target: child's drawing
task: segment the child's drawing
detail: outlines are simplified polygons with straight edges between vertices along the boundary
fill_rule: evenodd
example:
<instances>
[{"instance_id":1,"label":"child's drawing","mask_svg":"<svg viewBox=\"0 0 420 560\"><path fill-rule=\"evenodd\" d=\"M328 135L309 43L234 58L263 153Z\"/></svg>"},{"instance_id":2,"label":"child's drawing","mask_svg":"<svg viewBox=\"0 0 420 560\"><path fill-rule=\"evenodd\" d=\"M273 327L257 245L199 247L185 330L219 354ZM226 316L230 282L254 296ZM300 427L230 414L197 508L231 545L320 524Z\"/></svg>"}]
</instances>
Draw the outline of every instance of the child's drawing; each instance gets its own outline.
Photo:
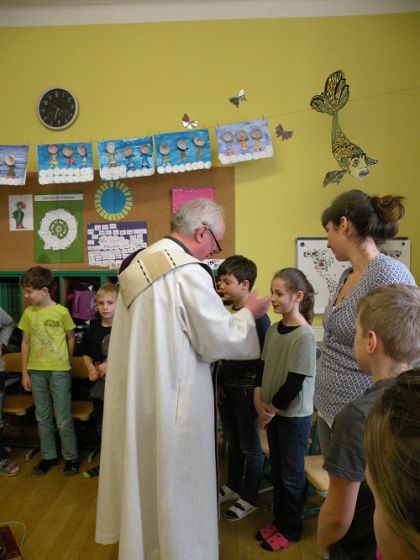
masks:
<instances>
[{"instance_id":1,"label":"child's drawing","mask_svg":"<svg viewBox=\"0 0 420 560\"><path fill-rule=\"evenodd\" d=\"M0 145L0 184L7 185L24 185L26 180L26 175L28 155L28 145Z\"/></svg>"},{"instance_id":2,"label":"child's drawing","mask_svg":"<svg viewBox=\"0 0 420 560\"><path fill-rule=\"evenodd\" d=\"M156 166L159 174L174 173L204 169L208 169L212 166L210 141L209 134L207 129L176 132L159 134L154 136L156 151Z\"/></svg>"},{"instance_id":3,"label":"child's drawing","mask_svg":"<svg viewBox=\"0 0 420 560\"><path fill-rule=\"evenodd\" d=\"M94 172L93 170L92 147L91 143L85 142L77 142L79 143L51 144L38 145L38 180L40 184L76 183L93 181Z\"/></svg>"},{"instance_id":4,"label":"child's drawing","mask_svg":"<svg viewBox=\"0 0 420 560\"><path fill-rule=\"evenodd\" d=\"M219 158L220 162L225 165L249 160L265 158L273 156L273 150L271 137L267 121L265 120L254 120L216 127L216 135Z\"/></svg>"},{"instance_id":5,"label":"child's drawing","mask_svg":"<svg viewBox=\"0 0 420 560\"><path fill-rule=\"evenodd\" d=\"M97 141L100 176L104 180L114 180L122 178L127 178L149 176L153 175L155 171L153 143L151 136L128 139Z\"/></svg>"},{"instance_id":6,"label":"child's drawing","mask_svg":"<svg viewBox=\"0 0 420 560\"><path fill-rule=\"evenodd\" d=\"M343 71L339 70L329 75L325 83L324 92L311 98L310 106L318 112L325 113L333 116L332 127L332 149L333 155L341 169L327 172L322 183L324 187L331 183L339 184L343 176L347 173L356 178L362 178L369 175L369 171L368 166L376 164L377 160L367 156L366 152L358 146L354 144L345 136L340 127L338 119L338 111L346 105L349 97L349 84L347 86Z\"/></svg>"}]
</instances>

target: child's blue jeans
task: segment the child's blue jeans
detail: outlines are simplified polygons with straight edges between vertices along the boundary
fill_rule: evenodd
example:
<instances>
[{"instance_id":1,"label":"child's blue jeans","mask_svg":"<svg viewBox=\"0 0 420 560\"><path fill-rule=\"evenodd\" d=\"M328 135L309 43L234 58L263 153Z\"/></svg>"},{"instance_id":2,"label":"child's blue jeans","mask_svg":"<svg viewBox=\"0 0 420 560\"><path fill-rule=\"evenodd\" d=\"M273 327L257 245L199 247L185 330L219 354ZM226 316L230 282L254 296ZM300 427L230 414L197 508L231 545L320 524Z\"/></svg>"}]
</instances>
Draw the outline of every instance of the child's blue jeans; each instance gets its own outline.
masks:
<instances>
[{"instance_id":1,"label":"child's blue jeans","mask_svg":"<svg viewBox=\"0 0 420 560\"><path fill-rule=\"evenodd\" d=\"M242 499L252 504L256 504L260 483L263 472L263 458L257 421L257 417L253 402L253 389L239 388L224 389L224 396L220 396L220 412L224 434L227 444L228 473L227 486L240 495Z\"/></svg>"},{"instance_id":2,"label":"child's blue jeans","mask_svg":"<svg viewBox=\"0 0 420 560\"><path fill-rule=\"evenodd\" d=\"M54 416L61 440L62 455L65 460L72 460L78 456L76 439L73 420L71 413L71 375L69 371L30 371L32 391L35 404L35 413L38 425L41 447L41 454L43 459L55 459L57 455Z\"/></svg>"},{"instance_id":3,"label":"child's blue jeans","mask_svg":"<svg viewBox=\"0 0 420 560\"><path fill-rule=\"evenodd\" d=\"M300 540L303 527L304 492L305 486L304 459L308 446L309 435L312 422L312 415L303 417L287 417L276 415L267 426L267 436L270 452L271 479L273 484L273 503L274 523L279 530L288 540L295 541Z\"/></svg>"}]
</instances>

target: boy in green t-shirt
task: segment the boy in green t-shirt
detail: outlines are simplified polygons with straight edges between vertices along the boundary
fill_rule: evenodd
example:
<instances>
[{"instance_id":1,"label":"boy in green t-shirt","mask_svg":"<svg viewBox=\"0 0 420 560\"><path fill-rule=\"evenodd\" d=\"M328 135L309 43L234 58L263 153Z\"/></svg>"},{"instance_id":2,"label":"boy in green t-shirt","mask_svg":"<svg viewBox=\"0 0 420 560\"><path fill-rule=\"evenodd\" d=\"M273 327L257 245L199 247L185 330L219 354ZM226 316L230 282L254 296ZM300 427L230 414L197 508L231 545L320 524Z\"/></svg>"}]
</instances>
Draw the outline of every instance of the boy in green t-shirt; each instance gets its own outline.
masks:
<instances>
[{"instance_id":1,"label":"boy in green t-shirt","mask_svg":"<svg viewBox=\"0 0 420 560\"><path fill-rule=\"evenodd\" d=\"M70 357L73 353L74 345L74 323L67 308L53 301L50 294L54 283L53 272L38 265L26 271L21 281L24 297L31 303L24 311L18 326L23 332L21 351L22 351L22 384L25 390L32 392L35 403L41 447L41 460L32 470L32 474L39 476L45 475L50 468L58 463L55 434L54 415L60 436L62 452L65 463L63 474L69 476L77 474L79 470L79 462L73 421L71 413L71 390Z\"/></svg>"}]
</instances>

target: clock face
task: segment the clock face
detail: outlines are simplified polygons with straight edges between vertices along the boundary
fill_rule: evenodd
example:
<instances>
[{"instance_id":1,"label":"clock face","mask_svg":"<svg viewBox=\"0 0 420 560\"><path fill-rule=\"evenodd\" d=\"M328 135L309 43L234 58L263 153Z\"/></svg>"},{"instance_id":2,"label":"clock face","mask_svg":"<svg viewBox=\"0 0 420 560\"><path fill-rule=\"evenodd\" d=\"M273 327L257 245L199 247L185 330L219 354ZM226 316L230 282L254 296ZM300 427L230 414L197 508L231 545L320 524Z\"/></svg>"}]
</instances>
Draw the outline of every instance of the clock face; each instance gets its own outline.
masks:
<instances>
[{"instance_id":1,"label":"clock face","mask_svg":"<svg viewBox=\"0 0 420 560\"><path fill-rule=\"evenodd\" d=\"M40 98L38 104L38 116L43 125L54 130L61 130L70 126L76 119L78 112L78 104L74 95L68 90L61 88L52 88L43 93Z\"/></svg>"}]
</instances>

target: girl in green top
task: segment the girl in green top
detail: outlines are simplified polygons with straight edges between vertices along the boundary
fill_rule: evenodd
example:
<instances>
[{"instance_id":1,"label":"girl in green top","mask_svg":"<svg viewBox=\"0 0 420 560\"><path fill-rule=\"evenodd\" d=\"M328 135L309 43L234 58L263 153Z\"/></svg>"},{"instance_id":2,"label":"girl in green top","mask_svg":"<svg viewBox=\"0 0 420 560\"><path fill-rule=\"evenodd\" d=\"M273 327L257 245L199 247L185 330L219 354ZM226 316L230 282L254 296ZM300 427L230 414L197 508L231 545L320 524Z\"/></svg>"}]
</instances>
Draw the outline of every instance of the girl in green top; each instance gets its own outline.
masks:
<instances>
[{"instance_id":1,"label":"girl in green top","mask_svg":"<svg viewBox=\"0 0 420 560\"><path fill-rule=\"evenodd\" d=\"M257 534L257 540L262 541L262 548L272 551L277 551L287 548L300 539L303 527L304 490L305 485L304 462L312 420L314 383L316 363L316 348L314 335L310 325L313 317L314 289L300 270L293 268L285 268L275 274L271 284L271 301L274 312L282 315L282 320L272 325L267 331L261 358L263 362L262 373L256 383L254 394L254 404L257 410L260 428L266 429L270 452L271 477L273 484L273 506L274 520L270 526L262 528Z\"/></svg>"}]
</instances>

